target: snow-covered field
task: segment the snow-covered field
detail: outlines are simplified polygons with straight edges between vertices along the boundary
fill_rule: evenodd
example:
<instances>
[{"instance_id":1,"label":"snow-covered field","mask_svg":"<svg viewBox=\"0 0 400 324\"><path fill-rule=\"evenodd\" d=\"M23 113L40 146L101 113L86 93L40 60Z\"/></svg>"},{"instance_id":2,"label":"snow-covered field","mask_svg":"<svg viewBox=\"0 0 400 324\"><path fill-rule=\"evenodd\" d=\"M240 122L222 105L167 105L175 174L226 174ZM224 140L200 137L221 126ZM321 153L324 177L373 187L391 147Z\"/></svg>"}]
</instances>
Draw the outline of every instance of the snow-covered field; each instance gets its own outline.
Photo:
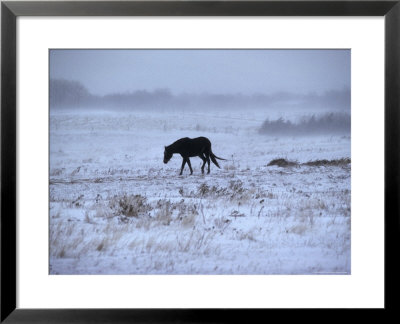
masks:
<instances>
[{"instance_id":1,"label":"snow-covered field","mask_svg":"<svg viewBox=\"0 0 400 324\"><path fill-rule=\"evenodd\" d=\"M234 111L210 109L193 112L185 111L96 112L50 111L50 235L50 274L349 274L351 267L351 209L350 164L335 166L313 166L299 165L291 167L267 166L272 159L282 158L302 163L316 160L350 158L350 136L288 137L272 137L259 134L258 129L266 117L265 112L250 109ZM211 174L201 174L199 158L190 158L194 171L190 176L187 165L181 177L179 171L183 159L176 154L167 165L163 164L163 147L185 136L190 137L206 136L211 140L213 153L228 160L220 162L221 170L211 163Z\"/></svg>"}]
</instances>

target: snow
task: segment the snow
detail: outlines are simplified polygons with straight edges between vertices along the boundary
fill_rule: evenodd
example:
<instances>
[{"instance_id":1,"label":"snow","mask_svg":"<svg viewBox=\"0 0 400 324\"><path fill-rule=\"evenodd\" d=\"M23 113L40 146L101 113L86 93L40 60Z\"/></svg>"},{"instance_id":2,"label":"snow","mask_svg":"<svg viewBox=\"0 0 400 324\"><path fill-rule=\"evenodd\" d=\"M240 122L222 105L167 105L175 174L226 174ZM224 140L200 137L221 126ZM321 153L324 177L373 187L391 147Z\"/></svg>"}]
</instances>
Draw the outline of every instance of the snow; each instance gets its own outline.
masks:
<instances>
[{"instance_id":1,"label":"snow","mask_svg":"<svg viewBox=\"0 0 400 324\"><path fill-rule=\"evenodd\" d=\"M258 134L258 128L269 115L259 109L234 110L214 109L191 111L180 110L98 111L53 110L50 115L50 274L350 274L351 256L350 250L351 206L351 165L335 166L309 166L301 165L290 167L266 166L272 159L283 158L301 163L314 160L350 158L350 136L274 137ZM213 153L228 160L220 162L221 170L211 163L211 174L201 174L199 158L192 158L193 176L187 167L179 177L182 158L175 154L168 164L163 164L163 147L185 136L190 137L206 136L211 140Z\"/></svg>"}]
</instances>

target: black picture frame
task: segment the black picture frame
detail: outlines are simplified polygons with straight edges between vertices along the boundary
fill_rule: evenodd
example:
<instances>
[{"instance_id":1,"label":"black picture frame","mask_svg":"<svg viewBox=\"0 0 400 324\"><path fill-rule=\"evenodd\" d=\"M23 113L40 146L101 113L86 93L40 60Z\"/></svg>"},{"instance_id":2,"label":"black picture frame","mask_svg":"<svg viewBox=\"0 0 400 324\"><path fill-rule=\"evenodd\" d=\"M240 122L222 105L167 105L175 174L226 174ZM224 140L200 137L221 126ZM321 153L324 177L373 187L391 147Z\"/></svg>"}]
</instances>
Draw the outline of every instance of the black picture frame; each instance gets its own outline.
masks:
<instances>
[{"instance_id":1,"label":"black picture frame","mask_svg":"<svg viewBox=\"0 0 400 324\"><path fill-rule=\"evenodd\" d=\"M22 309L16 308L16 195L17 189L16 158L16 114L16 17L21 16L384 16L385 20L385 160L385 255L385 306L383 310L377 310L379 318L390 311L397 311L396 294L398 290L399 276L394 263L398 256L400 222L399 217L400 196L399 191L399 164L400 148L399 144L400 108L400 0L388 1L320 1L275 1L261 1L99 1L2 1L1 6L1 318L1 322L10 323L98 323L185 322L193 323L204 322L236 322L244 315L250 323L267 320L266 312L279 312L279 310L255 309L129 309ZM297 310L297 314L302 315L304 311Z\"/></svg>"}]
</instances>

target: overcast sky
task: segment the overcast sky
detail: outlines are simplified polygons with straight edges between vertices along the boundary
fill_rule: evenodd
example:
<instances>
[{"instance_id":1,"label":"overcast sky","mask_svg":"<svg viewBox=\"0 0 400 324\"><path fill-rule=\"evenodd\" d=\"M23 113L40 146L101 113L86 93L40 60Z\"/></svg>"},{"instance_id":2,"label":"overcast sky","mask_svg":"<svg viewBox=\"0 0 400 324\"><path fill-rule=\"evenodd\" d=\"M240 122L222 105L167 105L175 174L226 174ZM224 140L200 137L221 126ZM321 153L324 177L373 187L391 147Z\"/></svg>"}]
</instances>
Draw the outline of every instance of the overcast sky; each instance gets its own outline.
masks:
<instances>
[{"instance_id":1,"label":"overcast sky","mask_svg":"<svg viewBox=\"0 0 400 324\"><path fill-rule=\"evenodd\" d=\"M169 88L174 94L189 93L239 93L244 94L285 92L304 93L316 92L321 93L331 90L341 90L345 88L350 88L350 50L50 50L50 77L80 81L92 94L101 95L112 93L121 93L139 90L152 90L162 88Z\"/></svg>"}]
</instances>

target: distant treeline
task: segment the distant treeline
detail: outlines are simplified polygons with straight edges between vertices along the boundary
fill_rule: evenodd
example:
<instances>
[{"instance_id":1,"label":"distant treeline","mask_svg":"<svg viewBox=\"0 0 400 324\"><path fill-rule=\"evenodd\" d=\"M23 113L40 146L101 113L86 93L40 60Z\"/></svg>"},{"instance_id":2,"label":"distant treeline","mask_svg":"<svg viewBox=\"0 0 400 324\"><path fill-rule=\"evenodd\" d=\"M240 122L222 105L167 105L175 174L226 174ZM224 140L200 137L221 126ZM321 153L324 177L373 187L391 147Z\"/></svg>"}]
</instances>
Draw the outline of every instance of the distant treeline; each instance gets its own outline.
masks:
<instances>
[{"instance_id":1,"label":"distant treeline","mask_svg":"<svg viewBox=\"0 0 400 324\"><path fill-rule=\"evenodd\" d=\"M143 90L139 90L123 93L115 93L102 96L91 94L80 82L60 79L50 79L50 107L53 108L65 107L69 108L92 107L136 108L145 107L150 107L154 108L167 106L172 107L240 107L244 108L249 107L282 108L282 107L301 108L319 108L329 110L333 110L350 111L350 89L329 91L322 94L311 93L309 94L297 94L286 92L282 92L271 94L255 94L251 95L235 94L212 94L208 93L194 94L172 94L169 89L158 89L153 91Z\"/></svg>"},{"instance_id":2,"label":"distant treeline","mask_svg":"<svg viewBox=\"0 0 400 324\"><path fill-rule=\"evenodd\" d=\"M272 121L268 119L265 120L259 130L260 133L268 135L307 135L330 134L350 134L351 130L351 119L349 114L339 113L328 113L317 117L314 115L303 118L297 123L281 118Z\"/></svg>"}]
</instances>

